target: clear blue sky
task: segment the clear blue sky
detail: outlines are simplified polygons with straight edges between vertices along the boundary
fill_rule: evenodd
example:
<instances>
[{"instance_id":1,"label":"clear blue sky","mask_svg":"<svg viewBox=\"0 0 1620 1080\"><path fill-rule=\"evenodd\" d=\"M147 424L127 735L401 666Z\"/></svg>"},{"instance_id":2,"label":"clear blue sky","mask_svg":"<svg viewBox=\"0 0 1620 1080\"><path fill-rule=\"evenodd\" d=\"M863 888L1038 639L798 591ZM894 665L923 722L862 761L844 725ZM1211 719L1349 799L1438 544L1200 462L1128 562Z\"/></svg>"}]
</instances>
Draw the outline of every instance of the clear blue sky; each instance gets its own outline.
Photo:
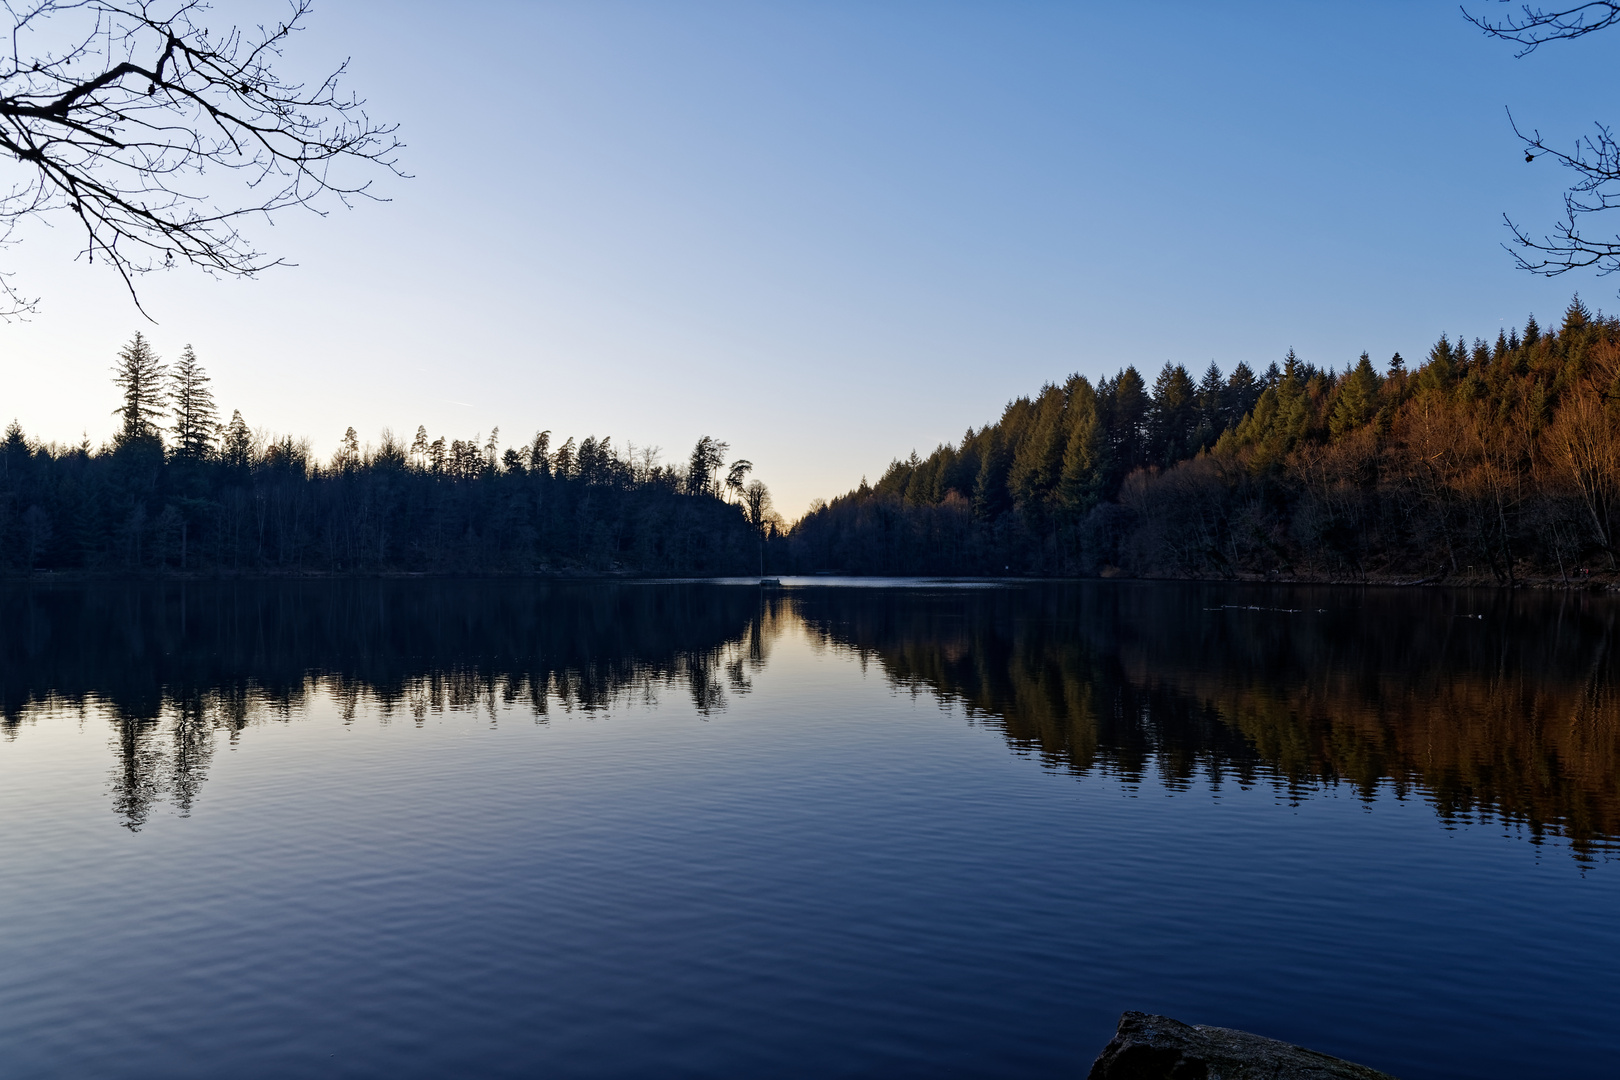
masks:
<instances>
[{"instance_id":1,"label":"clear blue sky","mask_svg":"<svg viewBox=\"0 0 1620 1080\"><path fill-rule=\"evenodd\" d=\"M300 264L249 282L215 282L192 270L151 276L142 285L157 326L145 323L102 268L74 264L71 228L35 229L3 259L44 306L30 323L0 327L0 412L40 438L101 441L113 432L112 354L139 328L169 357L190 341L214 376L220 404L257 426L310 437L325 455L351 423L368 440L384 427L466 438L499 425L505 445L539 430L656 445L677 460L705 433L753 460L787 516L998 415L1006 400L1077 371L1096 377L1133 363L1150 378L1166 362L1264 365L1286 353L1340 368L1360 354L1420 356L1441 332L1493 336L1499 326L1557 317L1573 291L1612 311L1618 279L1539 279L1511 269L1500 214L1550 225L1565 180L1549 162L1524 163L1503 109L1568 143L1597 119L1620 120L1612 79L1620 30L1519 59L1466 24L1452 2L1200 4L801 2L366 3L325 0L289 58L309 70L352 55L352 85L401 128L410 180L384 183L390 203L284 219L254 237ZM277 4L229 4L218 16L279 12Z\"/></svg>"}]
</instances>

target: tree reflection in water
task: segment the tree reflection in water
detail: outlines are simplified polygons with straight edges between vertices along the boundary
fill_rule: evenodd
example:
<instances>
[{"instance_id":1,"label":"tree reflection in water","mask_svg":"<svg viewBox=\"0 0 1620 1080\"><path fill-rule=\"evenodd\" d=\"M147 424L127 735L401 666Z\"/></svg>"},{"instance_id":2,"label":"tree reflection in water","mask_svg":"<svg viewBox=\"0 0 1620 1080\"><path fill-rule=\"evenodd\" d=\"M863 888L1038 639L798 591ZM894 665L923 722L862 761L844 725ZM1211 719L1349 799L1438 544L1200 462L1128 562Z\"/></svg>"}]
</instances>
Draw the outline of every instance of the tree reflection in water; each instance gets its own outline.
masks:
<instances>
[{"instance_id":1,"label":"tree reflection in water","mask_svg":"<svg viewBox=\"0 0 1620 1080\"><path fill-rule=\"evenodd\" d=\"M1151 773L1170 790L1185 789L1200 775L1211 785L1272 783L1294 800L1324 785L1352 784L1369 800L1385 785L1399 798L1418 791L1431 801L1443 822L1499 819L1539 843L1549 832L1564 836L1580 860L1611 850L1620 831L1620 674L1613 649L1620 606L1608 598L1569 593L1256 587L1162 583L1093 583L1008 589L917 592L902 604L859 591L805 590L796 610L820 635L876 660L898 687L925 688L1001 729L1012 746L1077 775L1105 773L1139 784Z\"/></svg>"},{"instance_id":2,"label":"tree reflection in water","mask_svg":"<svg viewBox=\"0 0 1620 1080\"><path fill-rule=\"evenodd\" d=\"M8 739L38 717L67 712L104 714L113 726L112 808L129 828L138 830L164 798L182 815L190 812L206 776L217 732L235 742L251 724L292 720L317 696L333 701L347 723L365 706L386 720L407 715L420 725L433 713L484 709L492 719L519 707L543 723L553 711L595 711L635 702L654 703L662 690L685 689L701 714L725 708L728 692L745 694L776 630L761 615L758 589L696 585L589 584L577 585L444 580L220 584L67 586L13 590L5 601L12 616L0 630L0 722Z\"/></svg>"},{"instance_id":3,"label":"tree reflection in water","mask_svg":"<svg viewBox=\"0 0 1620 1080\"><path fill-rule=\"evenodd\" d=\"M424 580L221 584L84 585L11 589L0 634L0 722L9 738L34 717L64 711L105 713L113 725L112 806L129 828L138 828L163 799L184 815L196 803L218 734L235 741L249 725L294 719L317 694L335 702L346 721L367 708L385 719L484 709L493 719L515 709L544 722L554 710L602 710L684 691L701 714L725 709L730 694L747 693L784 629L800 623L816 641L878 666L895 687L934 694L1002 732L1012 748L1076 775L1112 775L1129 784L1274 786L1291 801L1327 786L1352 785L1368 800L1383 791L1428 798L1443 821L1501 820L1536 842L1560 834L1583 861L1611 850L1620 830L1620 702L1613 645L1620 605L1593 595L1092 582L987 588L795 588L766 591L735 585Z\"/></svg>"}]
</instances>

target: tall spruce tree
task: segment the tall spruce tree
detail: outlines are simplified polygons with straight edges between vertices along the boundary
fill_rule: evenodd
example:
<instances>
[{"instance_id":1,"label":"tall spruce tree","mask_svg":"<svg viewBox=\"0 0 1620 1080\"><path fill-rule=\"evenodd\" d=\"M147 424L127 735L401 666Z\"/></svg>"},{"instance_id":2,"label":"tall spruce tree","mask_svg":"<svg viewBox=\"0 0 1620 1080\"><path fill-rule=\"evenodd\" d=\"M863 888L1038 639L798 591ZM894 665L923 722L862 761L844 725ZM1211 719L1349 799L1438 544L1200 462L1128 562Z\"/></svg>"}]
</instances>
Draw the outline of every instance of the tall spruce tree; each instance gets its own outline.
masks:
<instances>
[{"instance_id":1,"label":"tall spruce tree","mask_svg":"<svg viewBox=\"0 0 1620 1080\"><path fill-rule=\"evenodd\" d=\"M206 458L212 451L217 424L217 411L206 371L198 362L191 344L187 344L169 374L169 399L173 409L174 424L171 430L175 437L176 456L193 460Z\"/></svg>"},{"instance_id":2,"label":"tall spruce tree","mask_svg":"<svg viewBox=\"0 0 1620 1080\"><path fill-rule=\"evenodd\" d=\"M160 437L158 423L165 414L165 383L166 368L141 333L137 332L131 341L120 350L112 370L114 383L121 391L124 403L113 413L121 418L123 424L116 441L121 445Z\"/></svg>"}]
</instances>

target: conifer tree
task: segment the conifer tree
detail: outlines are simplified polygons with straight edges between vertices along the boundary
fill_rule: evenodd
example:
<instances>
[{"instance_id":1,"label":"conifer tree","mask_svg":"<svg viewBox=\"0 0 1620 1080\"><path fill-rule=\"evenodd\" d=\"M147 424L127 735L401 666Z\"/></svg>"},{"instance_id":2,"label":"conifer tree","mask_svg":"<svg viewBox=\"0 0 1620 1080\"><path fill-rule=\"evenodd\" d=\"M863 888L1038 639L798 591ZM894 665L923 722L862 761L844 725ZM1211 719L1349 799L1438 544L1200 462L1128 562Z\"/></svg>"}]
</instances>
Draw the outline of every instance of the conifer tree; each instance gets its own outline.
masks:
<instances>
[{"instance_id":1,"label":"conifer tree","mask_svg":"<svg viewBox=\"0 0 1620 1080\"><path fill-rule=\"evenodd\" d=\"M26 462L30 453L30 449L20 422L16 418L5 428L4 439L0 441L0 468L3 468L5 478L10 481L15 467L19 471Z\"/></svg>"},{"instance_id":2,"label":"conifer tree","mask_svg":"<svg viewBox=\"0 0 1620 1080\"><path fill-rule=\"evenodd\" d=\"M1057 493L1058 506L1071 518L1081 517L1096 503L1106 467L1107 439L1099 417L1097 395L1089 381L1081 376L1071 380L1066 418L1067 433Z\"/></svg>"},{"instance_id":3,"label":"conifer tree","mask_svg":"<svg viewBox=\"0 0 1620 1080\"><path fill-rule=\"evenodd\" d=\"M223 430L221 442L221 458L226 465L236 468L246 468L252 464L252 436L239 410L234 410L230 422Z\"/></svg>"},{"instance_id":4,"label":"conifer tree","mask_svg":"<svg viewBox=\"0 0 1620 1080\"><path fill-rule=\"evenodd\" d=\"M1034 406L1033 415L1015 452L1007 482L1016 505L1038 513L1045 509L1058 482L1065 442L1064 422L1065 394L1060 388L1049 384L1042 391Z\"/></svg>"},{"instance_id":5,"label":"conifer tree","mask_svg":"<svg viewBox=\"0 0 1620 1080\"><path fill-rule=\"evenodd\" d=\"M1150 402L1144 381L1133 365L1129 366L1105 384L1107 393L1099 395L1099 412L1106 421L1110 443L1109 457L1114 481L1120 480L1132 470L1143 463L1145 455L1145 423ZM1111 481L1110 494L1115 487Z\"/></svg>"},{"instance_id":6,"label":"conifer tree","mask_svg":"<svg viewBox=\"0 0 1620 1080\"><path fill-rule=\"evenodd\" d=\"M159 438L157 422L165 415L164 378L167 370L141 333L137 332L132 340L120 350L113 368L113 381L122 393L123 404L113 412L121 418L122 426L116 441L121 445L136 441Z\"/></svg>"},{"instance_id":7,"label":"conifer tree","mask_svg":"<svg viewBox=\"0 0 1620 1080\"><path fill-rule=\"evenodd\" d=\"M198 362L191 345L187 343L179 359L169 373L170 385L169 397L173 407L174 425L171 430L175 437L176 454L182 458L203 459L211 453L217 424L217 410L209 385L211 381L205 370Z\"/></svg>"},{"instance_id":8,"label":"conifer tree","mask_svg":"<svg viewBox=\"0 0 1620 1080\"><path fill-rule=\"evenodd\" d=\"M1216 363L1212 360L1198 387L1197 398L1198 424L1198 446L1202 448L1212 444L1223 429L1223 399L1224 381L1222 373Z\"/></svg>"},{"instance_id":9,"label":"conifer tree","mask_svg":"<svg viewBox=\"0 0 1620 1080\"><path fill-rule=\"evenodd\" d=\"M1420 389L1436 389L1451 387L1456 380L1457 371L1454 351L1447 335L1443 332L1440 339L1429 351L1427 361L1420 374Z\"/></svg>"},{"instance_id":10,"label":"conifer tree","mask_svg":"<svg viewBox=\"0 0 1620 1080\"><path fill-rule=\"evenodd\" d=\"M551 461L549 452L550 430L537 432L530 445L528 464L530 471L542 477L549 477L551 473Z\"/></svg>"},{"instance_id":11,"label":"conifer tree","mask_svg":"<svg viewBox=\"0 0 1620 1080\"><path fill-rule=\"evenodd\" d=\"M975 514L982 520L991 520L1001 515L1008 507L1007 477L1011 463L1011 455L1008 451L1001 425L989 430L989 435L973 490L973 506Z\"/></svg>"},{"instance_id":12,"label":"conifer tree","mask_svg":"<svg viewBox=\"0 0 1620 1080\"><path fill-rule=\"evenodd\" d=\"M1148 463L1163 467L1172 464L1188 453L1188 446L1196 421L1196 388L1184 366L1167 362L1154 384L1149 421Z\"/></svg>"},{"instance_id":13,"label":"conifer tree","mask_svg":"<svg viewBox=\"0 0 1620 1080\"><path fill-rule=\"evenodd\" d=\"M361 456L357 433L353 426L349 425L332 460L332 467L335 471L344 472L351 472L361 464Z\"/></svg>"},{"instance_id":14,"label":"conifer tree","mask_svg":"<svg viewBox=\"0 0 1620 1080\"><path fill-rule=\"evenodd\" d=\"M574 439L571 435L558 449L552 457L552 462L554 473L558 478L568 478L574 475L576 470L576 444ZM702 491L694 488L691 493L696 494Z\"/></svg>"},{"instance_id":15,"label":"conifer tree","mask_svg":"<svg viewBox=\"0 0 1620 1080\"><path fill-rule=\"evenodd\" d=\"M718 441L705 434L695 445L689 460L687 483L689 494L709 494L715 491L714 473L725 463L725 455L729 448L727 443Z\"/></svg>"},{"instance_id":16,"label":"conifer tree","mask_svg":"<svg viewBox=\"0 0 1620 1080\"><path fill-rule=\"evenodd\" d=\"M1567 308L1561 333L1568 334L1583 330L1592 322L1592 314L1576 294Z\"/></svg>"},{"instance_id":17,"label":"conifer tree","mask_svg":"<svg viewBox=\"0 0 1620 1080\"><path fill-rule=\"evenodd\" d=\"M1379 380L1365 351L1355 367L1342 381L1329 421L1330 432L1335 439L1340 438L1367 422L1374 413Z\"/></svg>"},{"instance_id":18,"label":"conifer tree","mask_svg":"<svg viewBox=\"0 0 1620 1080\"><path fill-rule=\"evenodd\" d=\"M753 468L752 462L746 459L738 459L729 467L725 481L725 488L727 493L741 499L744 493L746 476ZM911 458L915 461L916 456L914 450Z\"/></svg>"},{"instance_id":19,"label":"conifer tree","mask_svg":"<svg viewBox=\"0 0 1620 1080\"><path fill-rule=\"evenodd\" d=\"M1222 401L1223 407L1222 426L1227 429L1233 428L1254 408L1262 388L1252 369L1244 362L1240 361L1235 367L1227 383Z\"/></svg>"}]
</instances>

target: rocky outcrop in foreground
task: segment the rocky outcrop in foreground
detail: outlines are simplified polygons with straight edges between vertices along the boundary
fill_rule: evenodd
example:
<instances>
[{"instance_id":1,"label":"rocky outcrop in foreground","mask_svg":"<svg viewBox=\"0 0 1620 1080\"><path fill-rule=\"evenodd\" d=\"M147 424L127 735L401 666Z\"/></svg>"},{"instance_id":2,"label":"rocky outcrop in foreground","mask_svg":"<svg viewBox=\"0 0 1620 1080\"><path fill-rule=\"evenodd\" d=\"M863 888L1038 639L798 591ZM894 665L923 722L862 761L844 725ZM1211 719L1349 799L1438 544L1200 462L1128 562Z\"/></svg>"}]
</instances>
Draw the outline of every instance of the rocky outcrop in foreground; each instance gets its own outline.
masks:
<instances>
[{"instance_id":1,"label":"rocky outcrop in foreground","mask_svg":"<svg viewBox=\"0 0 1620 1080\"><path fill-rule=\"evenodd\" d=\"M1395 1080L1386 1073L1289 1044L1233 1029L1184 1024L1167 1017L1128 1011L1122 1015L1116 1034L1093 1064L1087 1080Z\"/></svg>"}]
</instances>

